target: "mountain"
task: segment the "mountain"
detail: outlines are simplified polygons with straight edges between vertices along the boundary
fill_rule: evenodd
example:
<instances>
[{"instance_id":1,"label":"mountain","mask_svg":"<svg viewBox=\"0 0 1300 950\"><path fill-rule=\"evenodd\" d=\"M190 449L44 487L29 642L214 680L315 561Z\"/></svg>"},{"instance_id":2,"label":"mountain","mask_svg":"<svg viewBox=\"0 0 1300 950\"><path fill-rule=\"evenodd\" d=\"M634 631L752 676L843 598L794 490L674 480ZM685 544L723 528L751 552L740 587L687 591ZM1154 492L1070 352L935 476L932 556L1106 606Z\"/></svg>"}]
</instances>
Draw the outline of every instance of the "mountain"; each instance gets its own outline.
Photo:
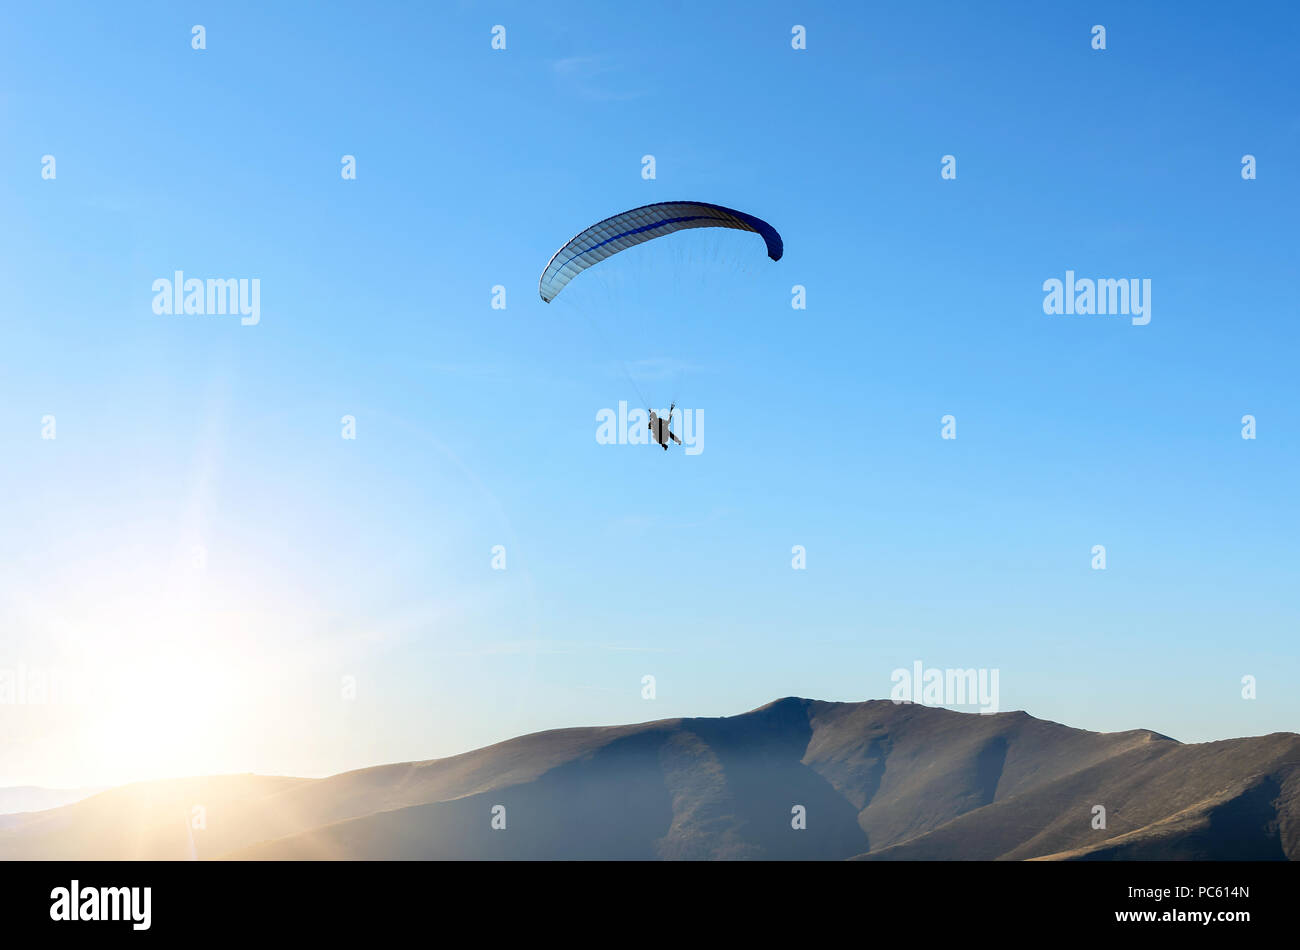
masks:
<instances>
[{"instance_id":1,"label":"mountain","mask_svg":"<svg viewBox=\"0 0 1300 950\"><path fill-rule=\"evenodd\" d=\"M1189 745L1144 729L1106 734L1079 730L1017 712L983 715L884 701L837 704L789 697L733 717L672 719L625 726L564 729L528 735L450 758L381 766L315 780L247 775L187 779L125 786L0 827L0 858L469 859L1076 859L1300 859L1300 735L1290 733ZM794 806L806 812L806 830L791 828ZM1095 805L1105 808L1105 829L1093 828ZM504 806L504 829L492 828L495 806Z\"/></svg>"},{"instance_id":2,"label":"mountain","mask_svg":"<svg viewBox=\"0 0 1300 950\"><path fill-rule=\"evenodd\" d=\"M0 788L0 816L49 809L81 800L102 790L98 788L76 789L53 789L34 786L15 786Z\"/></svg>"}]
</instances>

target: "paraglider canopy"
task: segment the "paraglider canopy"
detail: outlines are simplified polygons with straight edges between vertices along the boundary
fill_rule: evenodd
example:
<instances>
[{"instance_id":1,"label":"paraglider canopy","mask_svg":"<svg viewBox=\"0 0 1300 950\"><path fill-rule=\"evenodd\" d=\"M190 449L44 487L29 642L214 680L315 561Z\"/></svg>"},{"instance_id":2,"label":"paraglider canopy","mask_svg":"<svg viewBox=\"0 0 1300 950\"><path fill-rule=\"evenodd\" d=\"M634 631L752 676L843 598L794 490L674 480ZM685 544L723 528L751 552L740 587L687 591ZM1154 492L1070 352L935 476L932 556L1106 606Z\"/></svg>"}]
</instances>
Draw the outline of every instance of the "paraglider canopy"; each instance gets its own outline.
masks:
<instances>
[{"instance_id":1,"label":"paraglider canopy","mask_svg":"<svg viewBox=\"0 0 1300 950\"><path fill-rule=\"evenodd\" d=\"M768 223L747 213L709 203L678 201L651 204L612 216L584 230L561 247L548 262L539 281L539 293L543 301L549 303L577 274L621 251L661 236L689 228L721 227L754 232L764 239L769 257L776 262L783 256L783 242L777 231Z\"/></svg>"}]
</instances>

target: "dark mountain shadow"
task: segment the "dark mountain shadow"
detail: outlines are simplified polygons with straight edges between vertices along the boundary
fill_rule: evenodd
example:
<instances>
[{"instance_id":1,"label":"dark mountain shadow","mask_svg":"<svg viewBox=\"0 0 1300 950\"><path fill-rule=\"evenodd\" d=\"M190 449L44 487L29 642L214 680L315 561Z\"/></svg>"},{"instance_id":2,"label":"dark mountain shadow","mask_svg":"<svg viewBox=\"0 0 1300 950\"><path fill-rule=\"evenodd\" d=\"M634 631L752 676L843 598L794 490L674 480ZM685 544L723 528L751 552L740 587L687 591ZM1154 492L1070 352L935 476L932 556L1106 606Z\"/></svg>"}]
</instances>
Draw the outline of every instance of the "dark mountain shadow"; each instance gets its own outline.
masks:
<instances>
[{"instance_id":1,"label":"dark mountain shadow","mask_svg":"<svg viewBox=\"0 0 1300 950\"><path fill-rule=\"evenodd\" d=\"M752 846L750 857L785 860L805 860L850 857L869 846L867 835L858 824L858 810L825 778L802 761L813 731L807 715L807 700L784 699L747 715L720 719L683 719L682 728L698 736L713 752L724 774L737 830ZM793 809L802 806L807 826L801 830L792 828Z\"/></svg>"}]
</instances>

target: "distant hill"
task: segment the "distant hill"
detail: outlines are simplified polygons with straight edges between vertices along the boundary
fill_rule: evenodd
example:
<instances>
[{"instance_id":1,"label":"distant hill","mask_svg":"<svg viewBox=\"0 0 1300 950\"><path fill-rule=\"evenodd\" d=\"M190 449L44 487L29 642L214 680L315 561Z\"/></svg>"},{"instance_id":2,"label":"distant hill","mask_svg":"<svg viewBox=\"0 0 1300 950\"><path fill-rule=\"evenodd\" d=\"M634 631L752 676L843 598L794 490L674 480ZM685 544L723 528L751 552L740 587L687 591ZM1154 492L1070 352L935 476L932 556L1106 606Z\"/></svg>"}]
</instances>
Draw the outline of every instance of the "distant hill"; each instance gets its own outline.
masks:
<instances>
[{"instance_id":1,"label":"distant hill","mask_svg":"<svg viewBox=\"0 0 1300 950\"><path fill-rule=\"evenodd\" d=\"M101 788L71 789L53 789L34 786L16 786L0 788L0 816L17 813L44 810L79 801L104 789Z\"/></svg>"},{"instance_id":2,"label":"distant hill","mask_svg":"<svg viewBox=\"0 0 1300 950\"><path fill-rule=\"evenodd\" d=\"M1017 712L982 715L884 701L837 704L789 697L734 717L673 719L625 726L566 729L532 734L450 758L375 767L314 780L246 775L176 780L125 786L0 827L0 859L49 858L423 859L1080 859L1295 859L1300 857L1300 735L1290 733L1191 745L1145 730L1105 734L1075 729ZM806 811L806 830L790 827L795 805ZM1096 805L1105 807L1106 829L1091 827ZM493 808L504 805L505 829L492 828Z\"/></svg>"}]
</instances>

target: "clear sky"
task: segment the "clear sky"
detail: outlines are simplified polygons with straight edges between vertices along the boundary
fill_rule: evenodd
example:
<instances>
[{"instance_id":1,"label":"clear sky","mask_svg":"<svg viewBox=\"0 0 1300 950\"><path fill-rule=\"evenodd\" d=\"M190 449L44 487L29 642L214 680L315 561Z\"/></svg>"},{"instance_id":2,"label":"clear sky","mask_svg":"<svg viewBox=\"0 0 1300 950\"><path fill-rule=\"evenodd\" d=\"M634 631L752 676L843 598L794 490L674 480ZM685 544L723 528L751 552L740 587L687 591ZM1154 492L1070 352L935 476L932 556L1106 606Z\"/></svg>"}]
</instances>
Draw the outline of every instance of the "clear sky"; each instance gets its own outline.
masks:
<instances>
[{"instance_id":1,"label":"clear sky","mask_svg":"<svg viewBox=\"0 0 1300 950\"><path fill-rule=\"evenodd\" d=\"M90 785L191 773L250 771L309 775L454 753L538 729L741 712L786 694L845 701L888 697L895 667L998 669L1001 706L1092 730L1151 728L1190 742L1300 728L1298 194L1298 9L1294 4L968 3L345 4L162 3L4 5L0 36L0 670L71 674L79 685L57 702L0 704L0 784ZM623 209L672 198L710 201L752 212L781 230L787 255L773 264L754 234L690 231L632 250L582 275L550 306L537 299L537 276L554 250L583 227ZM639 396L704 412L704 452L596 444L596 413ZM259 279L261 319L154 314L152 283L180 269L187 277ZM1152 320L1043 314L1044 280L1080 277L1150 279ZM807 287L807 310L791 308L793 285ZM807 27L807 49L791 49L793 25ZM1240 697L1245 675L1258 677L1258 699ZM957 439L939 438L945 414L956 416ZM206 50L191 49L192 25L206 27ZM1107 27L1105 51L1091 48L1094 23ZM1257 439L1241 438L1243 415L1257 417Z\"/></svg>"}]
</instances>

